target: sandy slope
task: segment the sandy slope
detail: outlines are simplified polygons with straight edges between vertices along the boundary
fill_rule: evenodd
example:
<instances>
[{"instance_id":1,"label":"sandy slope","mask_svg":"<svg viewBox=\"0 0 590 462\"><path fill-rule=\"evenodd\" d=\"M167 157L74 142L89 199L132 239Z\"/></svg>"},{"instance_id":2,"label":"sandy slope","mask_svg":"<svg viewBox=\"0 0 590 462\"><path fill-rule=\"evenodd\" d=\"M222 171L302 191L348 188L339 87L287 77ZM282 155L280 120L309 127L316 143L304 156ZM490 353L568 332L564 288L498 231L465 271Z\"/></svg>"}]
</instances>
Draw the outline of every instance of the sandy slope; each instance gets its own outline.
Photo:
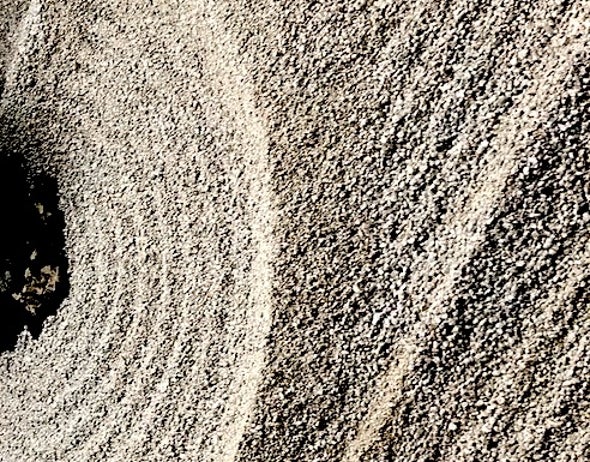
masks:
<instances>
[{"instance_id":1,"label":"sandy slope","mask_svg":"<svg viewBox=\"0 0 590 462\"><path fill-rule=\"evenodd\" d=\"M224 1L58 2L1 2L0 53L5 83L0 108L2 147L24 154L34 172L52 173L58 180L66 218L71 294L37 341L24 336L15 351L0 356L0 460L390 461L583 460L590 457L589 346L590 209L589 100L590 5L585 1L539 1L419 2L373 1L341 2Z\"/></svg>"}]
</instances>

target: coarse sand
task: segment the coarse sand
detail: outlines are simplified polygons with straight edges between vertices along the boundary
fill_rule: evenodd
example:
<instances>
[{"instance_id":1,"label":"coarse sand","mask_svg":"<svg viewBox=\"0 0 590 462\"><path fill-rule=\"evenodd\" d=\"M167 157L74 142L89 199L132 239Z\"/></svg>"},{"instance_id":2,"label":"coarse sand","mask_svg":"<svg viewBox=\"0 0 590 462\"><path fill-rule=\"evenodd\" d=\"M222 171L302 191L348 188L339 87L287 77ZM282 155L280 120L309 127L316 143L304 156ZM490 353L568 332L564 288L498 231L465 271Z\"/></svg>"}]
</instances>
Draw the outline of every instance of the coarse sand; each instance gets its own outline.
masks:
<instances>
[{"instance_id":1,"label":"coarse sand","mask_svg":"<svg viewBox=\"0 0 590 462\"><path fill-rule=\"evenodd\" d=\"M240 462L590 461L590 3L586 0L399 1L205 0L0 0L0 151L21 155L32 179L42 174L57 181L69 269L69 295L36 340L24 331L15 348L0 354L0 461L189 461Z\"/></svg>"}]
</instances>

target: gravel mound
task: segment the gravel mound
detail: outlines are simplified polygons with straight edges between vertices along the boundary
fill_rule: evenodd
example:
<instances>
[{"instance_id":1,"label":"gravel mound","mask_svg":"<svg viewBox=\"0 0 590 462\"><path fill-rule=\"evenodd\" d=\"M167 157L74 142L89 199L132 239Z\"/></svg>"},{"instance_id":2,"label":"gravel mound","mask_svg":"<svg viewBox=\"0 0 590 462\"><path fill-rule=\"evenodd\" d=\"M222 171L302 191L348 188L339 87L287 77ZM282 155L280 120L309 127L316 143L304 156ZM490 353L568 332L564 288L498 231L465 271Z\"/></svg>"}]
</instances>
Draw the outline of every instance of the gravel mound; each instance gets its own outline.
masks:
<instances>
[{"instance_id":1,"label":"gravel mound","mask_svg":"<svg viewBox=\"0 0 590 462\"><path fill-rule=\"evenodd\" d=\"M326 2L259 0L113 2L0 0L0 150L19 153L33 177L54 178L64 219L70 293L36 339L24 331L15 347L0 354L0 461L489 461L581 461L590 458L590 5L587 1L509 1L403 2L395 0Z\"/></svg>"}]
</instances>

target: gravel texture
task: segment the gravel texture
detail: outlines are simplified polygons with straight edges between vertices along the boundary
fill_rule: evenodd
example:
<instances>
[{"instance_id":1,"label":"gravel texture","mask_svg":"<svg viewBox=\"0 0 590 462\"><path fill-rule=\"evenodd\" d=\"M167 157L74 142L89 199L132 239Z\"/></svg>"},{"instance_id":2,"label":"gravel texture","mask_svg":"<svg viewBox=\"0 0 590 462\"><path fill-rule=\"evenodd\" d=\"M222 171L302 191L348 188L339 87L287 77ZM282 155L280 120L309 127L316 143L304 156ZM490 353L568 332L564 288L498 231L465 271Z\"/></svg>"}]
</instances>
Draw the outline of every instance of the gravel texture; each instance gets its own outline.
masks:
<instances>
[{"instance_id":1,"label":"gravel texture","mask_svg":"<svg viewBox=\"0 0 590 462\"><path fill-rule=\"evenodd\" d=\"M589 1L322 1L280 0L92 1L0 0L1 148L22 154L32 174L55 177L65 219L70 291L56 315L47 319L38 340L24 333L15 348L0 355L0 461L454 461L584 461L590 459L590 9Z\"/></svg>"}]
</instances>

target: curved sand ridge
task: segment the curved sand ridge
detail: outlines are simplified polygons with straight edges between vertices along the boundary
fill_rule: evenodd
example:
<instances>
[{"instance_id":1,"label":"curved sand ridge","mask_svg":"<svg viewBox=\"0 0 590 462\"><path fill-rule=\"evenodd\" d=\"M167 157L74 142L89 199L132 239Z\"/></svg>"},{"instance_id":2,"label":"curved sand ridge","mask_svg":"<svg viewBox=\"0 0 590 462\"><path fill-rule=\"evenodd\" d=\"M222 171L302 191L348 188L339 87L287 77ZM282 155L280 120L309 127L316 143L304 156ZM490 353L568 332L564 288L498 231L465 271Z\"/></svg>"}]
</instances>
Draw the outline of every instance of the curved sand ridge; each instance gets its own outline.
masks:
<instances>
[{"instance_id":1,"label":"curved sand ridge","mask_svg":"<svg viewBox=\"0 0 590 462\"><path fill-rule=\"evenodd\" d=\"M66 8L31 9L21 22L26 29L35 13L44 28L65 23L84 32L67 37L55 66L77 66L81 60L86 68L63 84L65 91L50 102L68 112L73 104L86 110L67 121L75 127L59 141L64 153L31 153L32 162L51 163L63 186L62 199L67 216L72 270L72 295L60 312L63 322L50 322L41 340L23 345L23 355L6 355L5 367L18 371L23 380L5 374L3 416L12 446L2 449L9 460L70 459L102 459L105 454L136 458L174 459L180 433L187 451L231 461L251 409L264 356L263 346L270 321L270 273L272 214L269 203L267 154L264 123L255 111L241 71L218 60L238 62L232 55L231 41L209 29L212 19L197 2L173 18L161 11L150 11L138 19L136 10L111 9L122 25L138 20L152 21L153 34L139 38L133 31L117 34L119 54L109 48L86 50L83 41L94 33L96 43L107 43L115 24L87 21L91 13L83 3ZM163 54L164 71L152 70L141 47L154 40ZM27 103L16 81L13 88L7 87L4 99ZM47 116L34 106L22 110L33 126ZM42 137L48 133L33 127L44 149L55 149ZM9 398L20 389L28 390L22 401ZM35 428L35 437L22 439L28 428ZM177 29L187 32L178 44ZM51 338L60 338L62 348L52 344ZM59 75L59 69L50 68L47 74ZM31 41L43 39L29 31ZM15 59L32 59L19 52ZM149 116L137 119L138 110ZM225 42L223 57L218 47Z\"/></svg>"},{"instance_id":2,"label":"curved sand ridge","mask_svg":"<svg viewBox=\"0 0 590 462\"><path fill-rule=\"evenodd\" d=\"M423 2L206 2L70 2L68 7L37 0L4 10L2 53L6 83L1 105L3 145L23 153L34 170L57 176L66 223L71 272L71 295L35 342L24 337L16 350L0 357L0 460L308 460L312 461L453 460L582 460L590 455L588 278L590 274L589 42L590 12L587 2Z\"/></svg>"}]
</instances>

